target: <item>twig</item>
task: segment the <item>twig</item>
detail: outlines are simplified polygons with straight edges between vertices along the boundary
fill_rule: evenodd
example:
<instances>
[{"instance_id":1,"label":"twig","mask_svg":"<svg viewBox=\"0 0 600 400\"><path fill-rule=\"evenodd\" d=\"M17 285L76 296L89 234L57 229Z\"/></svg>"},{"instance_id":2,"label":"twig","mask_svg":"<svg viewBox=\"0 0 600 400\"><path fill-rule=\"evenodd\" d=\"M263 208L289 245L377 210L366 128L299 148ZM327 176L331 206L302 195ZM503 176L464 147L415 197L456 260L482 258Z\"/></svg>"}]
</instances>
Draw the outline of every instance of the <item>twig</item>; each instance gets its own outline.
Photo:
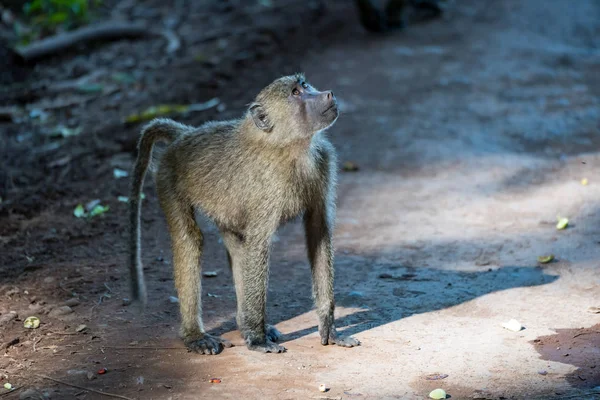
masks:
<instances>
[{"instance_id":1,"label":"twig","mask_svg":"<svg viewBox=\"0 0 600 400\"><path fill-rule=\"evenodd\" d=\"M27 62L42 58L63 51L80 43L95 40L108 40L147 36L152 35L163 35L163 32L154 32L145 26L140 24L120 21L110 21L88 26L41 40L24 47L17 48L17 53Z\"/></svg>"},{"instance_id":2,"label":"twig","mask_svg":"<svg viewBox=\"0 0 600 400\"><path fill-rule=\"evenodd\" d=\"M168 43L166 48L166 52L170 54L175 52L180 48L181 44L179 37L172 31L170 30L162 30L162 35Z\"/></svg>"},{"instance_id":3,"label":"twig","mask_svg":"<svg viewBox=\"0 0 600 400\"><path fill-rule=\"evenodd\" d=\"M142 24L117 21L109 21L104 23L88 26L69 32L64 33L38 41L28 46L16 49L18 54L25 62L30 62L51 55L61 52L78 44L84 42L96 40L109 40L127 38L150 36L160 36L164 38L167 43L166 52L170 54L176 52L181 46L181 42L178 36L173 31L169 30L155 31Z\"/></svg>"},{"instance_id":4,"label":"twig","mask_svg":"<svg viewBox=\"0 0 600 400\"><path fill-rule=\"evenodd\" d=\"M0 397L3 397L11 394L14 393L19 390L23 388L23 386L19 386L21 387L13 387L11 390L4 393L0 394Z\"/></svg>"},{"instance_id":5,"label":"twig","mask_svg":"<svg viewBox=\"0 0 600 400\"><path fill-rule=\"evenodd\" d=\"M99 394L110 397L118 398L126 400L134 400L131 398L115 394L104 392L98 390L92 389L62 381L45 375L35 374L33 375L44 379L45 379L53 381L57 383L72 387L91 392Z\"/></svg>"},{"instance_id":6,"label":"twig","mask_svg":"<svg viewBox=\"0 0 600 400\"><path fill-rule=\"evenodd\" d=\"M586 334L590 334L595 333L600 334L600 331L591 330L593 331L582 332L577 334L573 336L573 338L577 338L578 337Z\"/></svg>"},{"instance_id":7,"label":"twig","mask_svg":"<svg viewBox=\"0 0 600 400\"><path fill-rule=\"evenodd\" d=\"M37 350L36 351L36 346L43 338L43 336L41 336L38 340L34 341L33 346L33 351L36 352Z\"/></svg>"}]
</instances>

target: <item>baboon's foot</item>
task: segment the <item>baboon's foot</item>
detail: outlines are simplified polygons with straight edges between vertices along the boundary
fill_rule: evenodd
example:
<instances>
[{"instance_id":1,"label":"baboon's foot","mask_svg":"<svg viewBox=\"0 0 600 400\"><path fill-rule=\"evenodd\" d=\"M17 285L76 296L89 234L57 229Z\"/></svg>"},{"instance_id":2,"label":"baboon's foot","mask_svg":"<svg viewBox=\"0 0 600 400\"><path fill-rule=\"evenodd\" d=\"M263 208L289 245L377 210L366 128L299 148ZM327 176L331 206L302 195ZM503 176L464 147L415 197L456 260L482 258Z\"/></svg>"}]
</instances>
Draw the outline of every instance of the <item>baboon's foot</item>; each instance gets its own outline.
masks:
<instances>
[{"instance_id":1,"label":"baboon's foot","mask_svg":"<svg viewBox=\"0 0 600 400\"><path fill-rule=\"evenodd\" d=\"M334 337L330 336L326 343L325 344L322 340L322 344L327 345L327 344L331 345L335 345L343 347L355 347L360 345L360 341L350 336L340 336L334 335Z\"/></svg>"},{"instance_id":2,"label":"baboon's foot","mask_svg":"<svg viewBox=\"0 0 600 400\"><path fill-rule=\"evenodd\" d=\"M325 321L321 326L319 330L322 345L336 345L344 347L354 347L360 345L360 341L350 336L339 336L333 324L329 324Z\"/></svg>"},{"instance_id":3,"label":"baboon's foot","mask_svg":"<svg viewBox=\"0 0 600 400\"><path fill-rule=\"evenodd\" d=\"M248 342L247 345L248 349L255 351L267 353L282 353L286 351L285 347L277 344L269 340L265 340L265 342L261 343L252 343Z\"/></svg>"},{"instance_id":4,"label":"baboon's foot","mask_svg":"<svg viewBox=\"0 0 600 400\"><path fill-rule=\"evenodd\" d=\"M210 355L214 355L218 354L223 351L224 347L232 347L232 344L228 341L217 336L213 336L205 333L200 336L190 337L184 338L184 342L188 350L201 354Z\"/></svg>"},{"instance_id":5,"label":"baboon's foot","mask_svg":"<svg viewBox=\"0 0 600 400\"><path fill-rule=\"evenodd\" d=\"M268 338L268 336L261 332L257 333L251 332L245 332L243 335L245 339L248 349L261 352L268 353L282 353L286 351L285 347L277 344Z\"/></svg>"}]
</instances>

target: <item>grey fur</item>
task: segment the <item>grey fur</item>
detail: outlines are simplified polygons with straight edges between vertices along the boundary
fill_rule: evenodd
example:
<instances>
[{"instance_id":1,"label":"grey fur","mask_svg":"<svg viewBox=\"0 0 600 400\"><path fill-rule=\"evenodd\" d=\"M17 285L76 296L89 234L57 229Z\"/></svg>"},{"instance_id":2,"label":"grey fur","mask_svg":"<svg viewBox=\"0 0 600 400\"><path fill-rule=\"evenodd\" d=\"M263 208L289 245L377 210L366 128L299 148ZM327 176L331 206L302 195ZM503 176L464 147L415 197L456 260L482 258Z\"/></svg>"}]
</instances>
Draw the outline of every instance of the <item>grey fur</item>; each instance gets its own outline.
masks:
<instances>
[{"instance_id":1,"label":"grey fur","mask_svg":"<svg viewBox=\"0 0 600 400\"><path fill-rule=\"evenodd\" d=\"M203 236L194 218L194 210L199 209L218 226L222 234L233 273L238 304L237 323L249 349L267 352L283 352L286 348L275 343L281 334L265 322L269 256L272 236L281 224L303 214L313 280L313 291L319 322L321 343L353 347L360 343L351 337L338 337L334 325L333 268L332 237L335 215L336 153L323 132L334 123L338 115L335 98L331 92L319 92L306 83L303 75L299 74L278 79L261 91L242 119L207 123L195 129L163 118L153 121L143 129L134 173L131 200L131 269L133 298L144 301L146 296L140 254L140 192L155 140L163 140L170 143L160 158L156 174L156 184L159 200L166 217L172 241L174 273L182 320L181 333L188 348L206 354L215 354L230 344L223 339L205 334L202 323L200 265Z\"/></svg>"}]
</instances>

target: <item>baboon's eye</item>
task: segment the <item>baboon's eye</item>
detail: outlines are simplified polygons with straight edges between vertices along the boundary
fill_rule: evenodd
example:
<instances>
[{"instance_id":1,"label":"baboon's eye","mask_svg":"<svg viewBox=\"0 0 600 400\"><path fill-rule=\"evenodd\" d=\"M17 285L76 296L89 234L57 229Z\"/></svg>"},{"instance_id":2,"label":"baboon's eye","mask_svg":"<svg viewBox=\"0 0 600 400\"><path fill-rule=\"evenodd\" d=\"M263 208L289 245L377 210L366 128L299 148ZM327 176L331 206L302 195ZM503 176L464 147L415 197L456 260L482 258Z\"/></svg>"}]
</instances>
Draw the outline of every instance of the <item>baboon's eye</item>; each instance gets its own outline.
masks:
<instances>
[{"instance_id":1,"label":"baboon's eye","mask_svg":"<svg viewBox=\"0 0 600 400\"><path fill-rule=\"evenodd\" d=\"M294 96L298 96L300 93L298 89L296 88L295 87L292 91L292 93Z\"/></svg>"},{"instance_id":2,"label":"baboon's eye","mask_svg":"<svg viewBox=\"0 0 600 400\"><path fill-rule=\"evenodd\" d=\"M308 88L308 84L304 82L303 81L302 86L303 88L307 89Z\"/></svg>"}]
</instances>

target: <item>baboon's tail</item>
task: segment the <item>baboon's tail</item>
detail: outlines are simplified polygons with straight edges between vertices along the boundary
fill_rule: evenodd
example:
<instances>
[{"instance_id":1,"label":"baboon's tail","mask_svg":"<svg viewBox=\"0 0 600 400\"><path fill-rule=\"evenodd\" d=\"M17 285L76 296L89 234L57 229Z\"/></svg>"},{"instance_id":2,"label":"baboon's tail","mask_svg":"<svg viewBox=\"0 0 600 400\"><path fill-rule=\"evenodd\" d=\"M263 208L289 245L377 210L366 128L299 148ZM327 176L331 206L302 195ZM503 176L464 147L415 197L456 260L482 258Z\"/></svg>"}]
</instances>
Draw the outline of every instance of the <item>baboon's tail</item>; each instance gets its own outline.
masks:
<instances>
[{"instance_id":1,"label":"baboon's tail","mask_svg":"<svg viewBox=\"0 0 600 400\"><path fill-rule=\"evenodd\" d=\"M132 300L135 301L141 300L142 304L146 304L147 296L141 259L141 205L142 201L141 197L143 182L152 156L152 152L155 142L160 141L172 142L184 132L189 131L191 127L176 122L169 119L155 119L143 127L138 144L138 154L133 170L131 191L129 199L130 207L130 259L129 264L131 277Z\"/></svg>"}]
</instances>

